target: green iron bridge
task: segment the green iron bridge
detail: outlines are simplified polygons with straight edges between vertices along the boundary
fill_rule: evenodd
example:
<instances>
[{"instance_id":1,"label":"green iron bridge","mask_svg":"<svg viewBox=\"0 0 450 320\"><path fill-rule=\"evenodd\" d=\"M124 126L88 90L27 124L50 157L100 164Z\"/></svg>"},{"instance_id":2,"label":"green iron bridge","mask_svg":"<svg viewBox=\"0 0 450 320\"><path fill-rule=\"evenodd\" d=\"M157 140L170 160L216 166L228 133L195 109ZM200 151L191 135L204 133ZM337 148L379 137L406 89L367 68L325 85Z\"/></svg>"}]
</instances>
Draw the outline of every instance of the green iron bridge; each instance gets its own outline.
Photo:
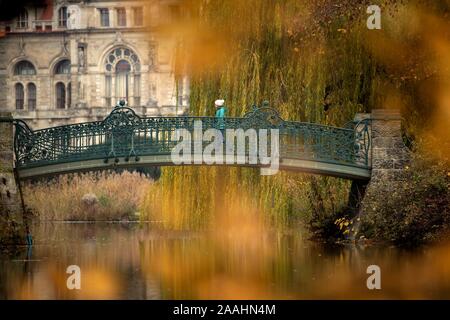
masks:
<instances>
[{"instance_id":1,"label":"green iron bridge","mask_svg":"<svg viewBox=\"0 0 450 320\"><path fill-rule=\"evenodd\" d=\"M371 176L371 137L370 122L366 120L350 123L343 128L334 127L317 124L283 120L275 110L268 107L255 108L243 117L217 119L212 117L176 116L172 117L141 117L128 107L115 107L105 120L52 127L33 131L23 120L14 119L15 131L14 141L15 163L19 180L66 173L107 169L153 166L175 166L171 159L171 150L178 142L175 138L176 129L185 129L193 133L195 120L201 120L204 131L210 128L222 129L278 129L280 138L279 149L279 169L284 170L292 170L341 177L356 180L369 180ZM240 166L265 167L259 161L255 164L245 163ZM204 146L212 142L202 142Z\"/></svg>"}]
</instances>

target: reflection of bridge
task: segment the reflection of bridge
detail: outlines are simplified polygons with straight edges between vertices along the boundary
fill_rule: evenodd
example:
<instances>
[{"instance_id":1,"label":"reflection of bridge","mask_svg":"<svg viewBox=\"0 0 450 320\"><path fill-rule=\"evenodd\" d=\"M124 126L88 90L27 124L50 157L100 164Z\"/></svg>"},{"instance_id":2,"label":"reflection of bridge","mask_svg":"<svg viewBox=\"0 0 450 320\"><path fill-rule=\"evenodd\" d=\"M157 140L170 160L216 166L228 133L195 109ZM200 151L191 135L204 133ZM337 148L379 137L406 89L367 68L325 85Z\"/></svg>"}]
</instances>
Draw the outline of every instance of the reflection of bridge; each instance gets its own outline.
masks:
<instances>
[{"instance_id":1,"label":"reflection of bridge","mask_svg":"<svg viewBox=\"0 0 450 320\"><path fill-rule=\"evenodd\" d=\"M220 122L215 117L139 117L131 108L117 107L103 121L82 123L49 128L33 131L23 121L15 120L16 128L14 145L18 175L20 179L72 172L127 167L158 166L174 165L171 159L171 151L177 142L175 138L175 130L183 128L193 132L195 120L201 120L204 131L210 128L233 129L279 129L280 141L280 169L301 171L355 179L368 180L371 175L370 153L371 147L369 120L352 123L348 128L340 128L302 122L284 121L275 110L265 107L253 110L241 118L226 118ZM252 165L247 162L242 165L262 167L260 163ZM203 141L204 145L211 143Z\"/></svg>"}]
</instances>

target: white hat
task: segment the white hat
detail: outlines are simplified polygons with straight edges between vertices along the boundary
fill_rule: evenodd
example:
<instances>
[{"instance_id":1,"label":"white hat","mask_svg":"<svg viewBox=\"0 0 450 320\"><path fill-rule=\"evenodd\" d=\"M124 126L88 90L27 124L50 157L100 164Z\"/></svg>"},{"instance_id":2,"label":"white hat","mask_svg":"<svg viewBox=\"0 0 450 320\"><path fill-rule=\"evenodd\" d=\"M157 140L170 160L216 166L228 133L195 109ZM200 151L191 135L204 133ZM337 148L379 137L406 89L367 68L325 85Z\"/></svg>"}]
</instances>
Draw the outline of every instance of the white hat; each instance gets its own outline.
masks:
<instances>
[{"instance_id":1,"label":"white hat","mask_svg":"<svg viewBox=\"0 0 450 320\"><path fill-rule=\"evenodd\" d=\"M215 100L215 106L219 107L223 106L224 102L224 100L222 99L217 99L219 100Z\"/></svg>"}]
</instances>

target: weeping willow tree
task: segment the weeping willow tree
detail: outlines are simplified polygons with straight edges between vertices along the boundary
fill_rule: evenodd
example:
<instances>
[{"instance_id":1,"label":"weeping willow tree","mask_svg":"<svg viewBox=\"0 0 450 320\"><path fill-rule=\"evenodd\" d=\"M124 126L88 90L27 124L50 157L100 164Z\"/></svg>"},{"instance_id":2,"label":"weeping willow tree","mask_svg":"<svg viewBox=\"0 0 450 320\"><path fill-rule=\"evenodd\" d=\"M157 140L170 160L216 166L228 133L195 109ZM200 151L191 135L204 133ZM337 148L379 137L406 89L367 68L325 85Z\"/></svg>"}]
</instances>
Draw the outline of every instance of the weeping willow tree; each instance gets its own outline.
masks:
<instances>
[{"instance_id":1,"label":"weeping willow tree","mask_svg":"<svg viewBox=\"0 0 450 320\"><path fill-rule=\"evenodd\" d=\"M189 22L184 21L174 28L180 40L175 61L176 77L188 73L190 78L190 113L194 115L214 115L214 99L225 98L229 116L243 116L253 105L265 100L285 119L340 126L353 119L356 112L366 112L385 103L383 94L392 83L388 73L374 56L370 46L366 20L367 0L328 1L266 0L229 1L217 0L191 0L185 9L190 15ZM345 206L350 184L341 179L282 172L274 176L261 176L257 169L216 167L163 168L161 179L146 199L143 210L147 218L163 220L166 226L172 228L199 228L211 222L227 208L227 203L245 201L260 209L267 220L279 225L286 225L296 217L310 218L338 211ZM397 10L396 1L380 1L383 10Z\"/></svg>"}]
</instances>

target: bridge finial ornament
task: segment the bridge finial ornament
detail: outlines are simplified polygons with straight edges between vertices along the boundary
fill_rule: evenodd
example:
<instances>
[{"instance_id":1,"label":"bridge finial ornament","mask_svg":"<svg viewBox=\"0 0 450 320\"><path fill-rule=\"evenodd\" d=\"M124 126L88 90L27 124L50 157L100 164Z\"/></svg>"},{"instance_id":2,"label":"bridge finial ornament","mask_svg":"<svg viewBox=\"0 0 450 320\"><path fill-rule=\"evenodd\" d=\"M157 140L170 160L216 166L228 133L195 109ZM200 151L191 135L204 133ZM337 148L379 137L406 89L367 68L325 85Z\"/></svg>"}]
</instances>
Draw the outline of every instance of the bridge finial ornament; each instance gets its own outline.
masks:
<instances>
[{"instance_id":1,"label":"bridge finial ornament","mask_svg":"<svg viewBox=\"0 0 450 320\"><path fill-rule=\"evenodd\" d=\"M112 128L122 126L127 126L136 125L141 122L141 117L135 113L135 111L126 105L122 99L114 108L110 114L102 121L102 124L108 127Z\"/></svg>"}]
</instances>

